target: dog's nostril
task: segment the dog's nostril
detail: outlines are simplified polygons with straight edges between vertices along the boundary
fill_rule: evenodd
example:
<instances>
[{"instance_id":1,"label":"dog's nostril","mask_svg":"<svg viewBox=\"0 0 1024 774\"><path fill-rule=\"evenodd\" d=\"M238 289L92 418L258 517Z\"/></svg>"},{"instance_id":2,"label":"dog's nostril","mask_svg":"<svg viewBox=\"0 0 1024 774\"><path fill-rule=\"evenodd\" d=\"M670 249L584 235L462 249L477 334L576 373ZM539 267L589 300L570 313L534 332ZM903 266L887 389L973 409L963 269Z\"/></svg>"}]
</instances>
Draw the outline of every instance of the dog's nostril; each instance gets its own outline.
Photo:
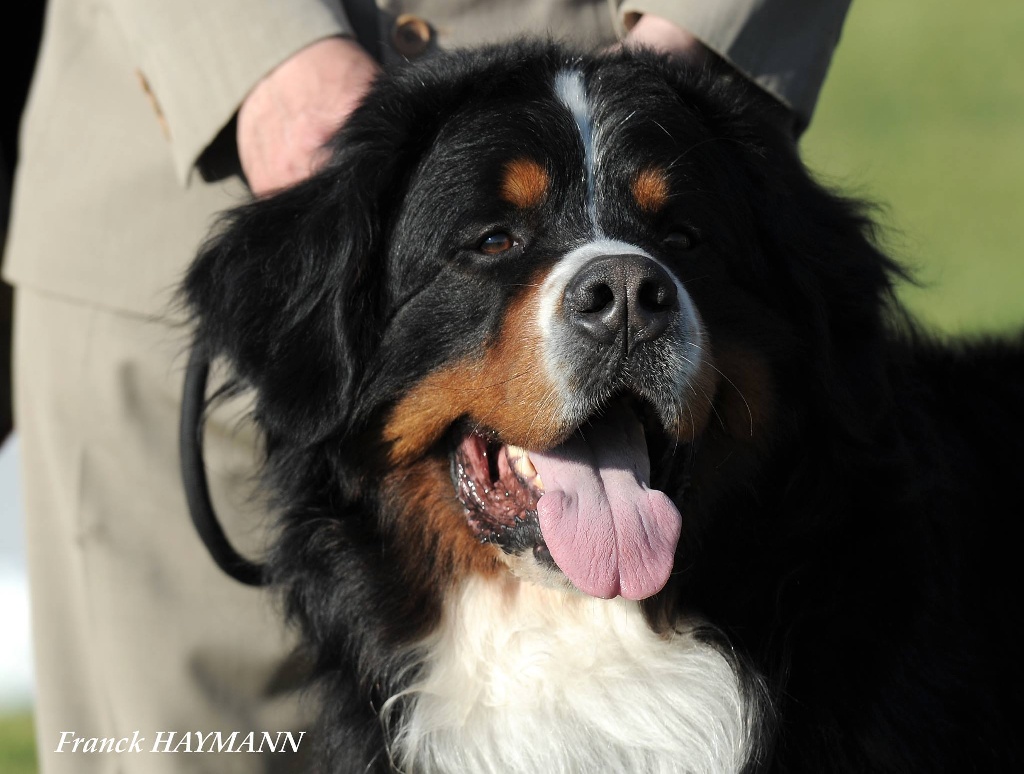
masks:
<instances>
[{"instance_id":1,"label":"dog's nostril","mask_svg":"<svg viewBox=\"0 0 1024 774\"><path fill-rule=\"evenodd\" d=\"M598 281L585 284L578 287L573 295L572 301L573 311L584 314L594 314L602 311L615 302L615 293L607 283Z\"/></svg>"},{"instance_id":2,"label":"dog's nostril","mask_svg":"<svg viewBox=\"0 0 1024 774\"><path fill-rule=\"evenodd\" d=\"M678 306L678 297L675 283L667 273L655 264L651 264L647 269L645 276L638 280L638 285L629 312L629 318L631 322L630 345L655 339L666 331Z\"/></svg>"},{"instance_id":3,"label":"dog's nostril","mask_svg":"<svg viewBox=\"0 0 1024 774\"><path fill-rule=\"evenodd\" d=\"M614 285L614 279L599 273L583 273L571 282L565 293L565 314L572 326L588 338L603 344L609 344L614 341L623 326L626 312L625 293Z\"/></svg>"},{"instance_id":4,"label":"dog's nostril","mask_svg":"<svg viewBox=\"0 0 1024 774\"><path fill-rule=\"evenodd\" d=\"M661 278L649 278L642 281L637 294L637 305L641 310L654 313L670 311L676 307L677 294L674 283Z\"/></svg>"}]
</instances>

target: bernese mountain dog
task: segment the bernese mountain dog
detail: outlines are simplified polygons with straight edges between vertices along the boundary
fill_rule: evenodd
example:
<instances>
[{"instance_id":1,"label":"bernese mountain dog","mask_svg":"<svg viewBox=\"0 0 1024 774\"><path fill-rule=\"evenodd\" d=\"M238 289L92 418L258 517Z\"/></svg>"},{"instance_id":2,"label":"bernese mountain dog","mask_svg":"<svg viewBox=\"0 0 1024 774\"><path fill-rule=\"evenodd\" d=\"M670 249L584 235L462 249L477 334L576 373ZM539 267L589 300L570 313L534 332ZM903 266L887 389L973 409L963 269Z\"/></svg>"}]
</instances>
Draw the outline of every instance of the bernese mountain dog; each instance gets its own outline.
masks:
<instances>
[{"instance_id":1,"label":"bernese mountain dog","mask_svg":"<svg viewBox=\"0 0 1024 774\"><path fill-rule=\"evenodd\" d=\"M805 170L776 103L724 67L691 68L641 51L578 55L553 44L520 44L451 54L384 76L333 142L331 163L305 183L231 211L189 271L183 290L203 352L228 362L238 385L254 390L254 414L267 442L265 479L281 517L267 569L315 659L325 771L333 772L1010 772L1023 770L1020 552L1011 538L1024 467L1024 340L937 343L916 328L892 297L903 271L877 248L867 208L824 189Z\"/></svg>"}]
</instances>

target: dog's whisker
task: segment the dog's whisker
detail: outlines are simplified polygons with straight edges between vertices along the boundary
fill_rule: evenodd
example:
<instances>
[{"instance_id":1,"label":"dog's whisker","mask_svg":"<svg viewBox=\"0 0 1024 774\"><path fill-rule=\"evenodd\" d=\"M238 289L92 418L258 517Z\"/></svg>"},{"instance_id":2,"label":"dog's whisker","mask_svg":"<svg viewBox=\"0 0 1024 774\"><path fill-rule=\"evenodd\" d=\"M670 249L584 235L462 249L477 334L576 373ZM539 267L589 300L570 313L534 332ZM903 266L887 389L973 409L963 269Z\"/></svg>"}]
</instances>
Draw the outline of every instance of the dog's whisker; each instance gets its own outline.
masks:
<instances>
[{"instance_id":1,"label":"dog's whisker","mask_svg":"<svg viewBox=\"0 0 1024 774\"><path fill-rule=\"evenodd\" d=\"M742 400L748 414L749 426L749 436L754 437L754 419L750 405L746 397L743 393L735 384L730 377L718 368L709 358L705 356L704 361L724 379L732 387ZM691 342L692 346L703 351L699 344Z\"/></svg>"}]
</instances>

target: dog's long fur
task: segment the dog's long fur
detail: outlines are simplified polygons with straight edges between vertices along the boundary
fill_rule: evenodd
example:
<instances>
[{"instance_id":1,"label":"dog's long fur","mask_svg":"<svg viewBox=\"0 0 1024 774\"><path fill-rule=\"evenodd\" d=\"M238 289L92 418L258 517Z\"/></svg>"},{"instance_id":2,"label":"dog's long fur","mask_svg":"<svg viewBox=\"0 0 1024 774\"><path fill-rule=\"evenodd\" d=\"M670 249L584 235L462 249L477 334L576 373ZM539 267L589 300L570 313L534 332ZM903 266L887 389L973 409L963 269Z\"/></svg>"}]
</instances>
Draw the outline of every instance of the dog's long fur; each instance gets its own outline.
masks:
<instances>
[{"instance_id":1,"label":"dog's long fur","mask_svg":"<svg viewBox=\"0 0 1024 774\"><path fill-rule=\"evenodd\" d=\"M1013 529L1024 450L1024 340L940 344L917 332L891 297L901 270L875 247L864 207L820 188L805 171L771 101L727 71L689 69L643 53L581 57L554 46L525 44L449 56L385 76L336 139L332 163L308 182L231 212L189 272L184 293L198 325L197 345L231 363L240 385L253 388L267 447L266 483L281 511L281 532L270 560L273 578L316 661L327 771L920 772L1016 771L1024 766L1019 720L1021 608ZM575 590L550 557L530 504L506 522L479 495L468 449L510 444L541 452L587 430L594 417L618 411L642 421L649 437L652 483L676 502L683 522L671 576L659 592L640 601L594 599ZM667 332L624 351L589 348L562 331L570 275L601 256L626 253L656 274L678 307Z\"/></svg>"}]
</instances>

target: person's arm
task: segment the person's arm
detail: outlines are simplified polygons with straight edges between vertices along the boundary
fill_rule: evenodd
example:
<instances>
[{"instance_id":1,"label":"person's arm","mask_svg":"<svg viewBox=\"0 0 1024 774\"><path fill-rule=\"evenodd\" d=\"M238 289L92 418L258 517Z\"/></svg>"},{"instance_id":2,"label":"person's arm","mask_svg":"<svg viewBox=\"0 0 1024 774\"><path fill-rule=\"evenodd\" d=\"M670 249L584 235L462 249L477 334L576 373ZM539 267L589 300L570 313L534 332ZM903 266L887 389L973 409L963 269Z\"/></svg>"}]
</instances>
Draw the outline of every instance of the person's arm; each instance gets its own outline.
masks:
<instances>
[{"instance_id":1,"label":"person's arm","mask_svg":"<svg viewBox=\"0 0 1024 774\"><path fill-rule=\"evenodd\" d=\"M658 50L692 56L697 40L793 110L800 130L809 123L851 0L614 0L628 43L642 43Z\"/></svg>"},{"instance_id":2,"label":"person's arm","mask_svg":"<svg viewBox=\"0 0 1024 774\"><path fill-rule=\"evenodd\" d=\"M291 185L306 177L326 159L323 146L360 102L378 72L378 66L356 42L333 36L316 42L293 55L259 82L248 94L238 112L236 134L239 159L250 188L256 195L262 195Z\"/></svg>"},{"instance_id":3,"label":"person's arm","mask_svg":"<svg viewBox=\"0 0 1024 774\"><path fill-rule=\"evenodd\" d=\"M297 53L310 50L317 41L351 35L351 27L338 2L330 0L108 0L114 16L128 40L141 77L162 118L177 176L186 185L203 153L266 77L276 72L293 77L306 66L337 69L329 56L302 57L298 68L279 67ZM327 75L314 81L334 93L334 79ZM314 123L306 111L299 110L301 122ZM283 127L279 133L286 137L292 130ZM272 174L267 185L278 187ZM340 55L336 43L327 46Z\"/></svg>"}]
</instances>

